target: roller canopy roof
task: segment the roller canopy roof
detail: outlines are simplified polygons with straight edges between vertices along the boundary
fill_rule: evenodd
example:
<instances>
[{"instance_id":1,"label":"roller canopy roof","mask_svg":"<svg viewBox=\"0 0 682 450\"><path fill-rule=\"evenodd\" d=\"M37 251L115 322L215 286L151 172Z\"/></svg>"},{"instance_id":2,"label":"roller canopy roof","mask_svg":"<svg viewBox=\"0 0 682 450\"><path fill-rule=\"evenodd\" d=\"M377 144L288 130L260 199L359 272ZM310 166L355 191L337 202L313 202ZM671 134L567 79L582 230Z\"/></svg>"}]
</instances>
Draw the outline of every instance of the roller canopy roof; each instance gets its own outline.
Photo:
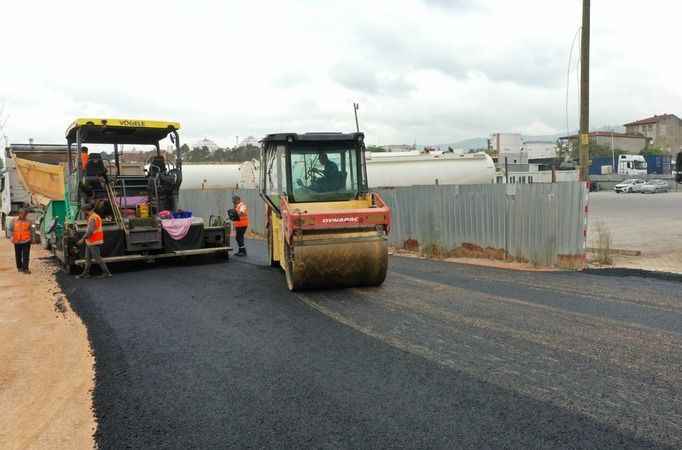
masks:
<instances>
[{"instance_id":1,"label":"roller canopy roof","mask_svg":"<svg viewBox=\"0 0 682 450\"><path fill-rule=\"evenodd\" d=\"M76 131L81 129L81 142L85 143L138 144L155 144L166 137L170 132L180 129L180 124L176 122L138 119L90 118L78 118L70 125L66 132L66 139L71 143L76 141Z\"/></svg>"},{"instance_id":2,"label":"roller canopy roof","mask_svg":"<svg viewBox=\"0 0 682 450\"><path fill-rule=\"evenodd\" d=\"M338 132L324 133L316 132L314 133L306 133L302 134L292 133L279 133L267 135L261 142L263 143L280 142L284 143L291 142L335 142L358 141L362 142L364 139L364 133L342 133Z\"/></svg>"}]
</instances>

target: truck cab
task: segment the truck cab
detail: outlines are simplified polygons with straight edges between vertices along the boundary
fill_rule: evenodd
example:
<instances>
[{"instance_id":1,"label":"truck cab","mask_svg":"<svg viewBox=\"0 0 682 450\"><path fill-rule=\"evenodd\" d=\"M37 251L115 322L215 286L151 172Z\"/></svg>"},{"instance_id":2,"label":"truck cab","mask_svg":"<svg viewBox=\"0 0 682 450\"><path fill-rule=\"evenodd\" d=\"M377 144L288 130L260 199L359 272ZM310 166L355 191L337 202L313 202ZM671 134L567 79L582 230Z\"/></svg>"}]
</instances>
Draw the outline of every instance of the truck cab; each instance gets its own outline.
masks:
<instances>
[{"instance_id":1,"label":"truck cab","mask_svg":"<svg viewBox=\"0 0 682 450\"><path fill-rule=\"evenodd\" d=\"M647 163L643 155L637 155L621 154L618 159L618 174L621 175L646 176L648 172Z\"/></svg>"}]
</instances>

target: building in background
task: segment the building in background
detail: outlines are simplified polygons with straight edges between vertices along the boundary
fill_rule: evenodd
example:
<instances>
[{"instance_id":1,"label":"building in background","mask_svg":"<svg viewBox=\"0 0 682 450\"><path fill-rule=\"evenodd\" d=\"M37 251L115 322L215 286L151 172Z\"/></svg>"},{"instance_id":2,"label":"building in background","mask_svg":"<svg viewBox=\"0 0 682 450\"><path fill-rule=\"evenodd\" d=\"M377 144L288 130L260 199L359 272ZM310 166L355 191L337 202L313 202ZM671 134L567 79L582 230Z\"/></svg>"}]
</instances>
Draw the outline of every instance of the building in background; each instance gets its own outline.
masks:
<instances>
[{"instance_id":1,"label":"building in background","mask_svg":"<svg viewBox=\"0 0 682 450\"><path fill-rule=\"evenodd\" d=\"M493 133L488 142L488 148L494 154L501 158L503 158L511 154L517 154L521 152L523 141L521 134L513 133Z\"/></svg>"},{"instance_id":2,"label":"building in background","mask_svg":"<svg viewBox=\"0 0 682 450\"><path fill-rule=\"evenodd\" d=\"M682 120L674 114L663 114L635 121L624 125L626 129L626 134L636 134L647 137L653 146L661 148L671 155L676 156L682 149Z\"/></svg>"},{"instance_id":3,"label":"building in background","mask_svg":"<svg viewBox=\"0 0 682 450\"><path fill-rule=\"evenodd\" d=\"M191 146L194 148L206 148L212 153L216 151L219 147L216 143L211 140L207 138L198 141Z\"/></svg>"},{"instance_id":4,"label":"building in background","mask_svg":"<svg viewBox=\"0 0 682 450\"><path fill-rule=\"evenodd\" d=\"M239 143L239 147L248 147L246 146L260 147L259 139L252 136L249 136L245 138Z\"/></svg>"},{"instance_id":5,"label":"building in background","mask_svg":"<svg viewBox=\"0 0 682 450\"><path fill-rule=\"evenodd\" d=\"M527 156L528 162L540 164L550 165L554 162L558 155L557 146L556 142L552 141L524 141L521 148L521 152Z\"/></svg>"},{"instance_id":6,"label":"building in background","mask_svg":"<svg viewBox=\"0 0 682 450\"><path fill-rule=\"evenodd\" d=\"M647 148L650 142L650 138L636 133L622 133L606 131L590 132L590 143L596 145L617 150L621 150L629 154L638 154ZM569 142L577 145L578 135L560 137L561 142Z\"/></svg>"},{"instance_id":7,"label":"building in background","mask_svg":"<svg viewBox=\"0 0 682 450\"><path fill-rule=\"evenodd\" d=\"M551 166L558 155L556 142L547 140L524 140L522 134L510 133L493 133L488 142L489 151L502 163L506 158L509 162L524 160L528 163Z\"/></svg>"},{"instance_id":8,"label":"building in background","mask_svg":"<svg viewBox=\"0 0 682 450\"><path fill-rule=\"evenodd\" d=\"M416 145L402 144L396 144L392 145L384 145L379 147L383 149L387 152L403 152L412 151L416 150Z\"/></svg>"}]
</instances>

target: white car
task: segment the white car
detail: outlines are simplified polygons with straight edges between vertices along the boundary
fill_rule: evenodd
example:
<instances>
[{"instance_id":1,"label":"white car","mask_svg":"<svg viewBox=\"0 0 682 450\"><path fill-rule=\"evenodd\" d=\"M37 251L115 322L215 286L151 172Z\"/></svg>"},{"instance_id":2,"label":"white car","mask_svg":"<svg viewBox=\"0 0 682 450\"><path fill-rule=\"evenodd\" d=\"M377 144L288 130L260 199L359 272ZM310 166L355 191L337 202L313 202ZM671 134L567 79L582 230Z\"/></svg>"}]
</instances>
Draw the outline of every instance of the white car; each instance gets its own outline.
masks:
<instances>
[{"instance_id":1,"label":"white car","mask_svg":"<svg viewBox=\"0 0 682 450\"><path fill-rule=\"evenodd\" d=\"M615 193L627 193L640 192L640 187L646 183L644 179L629 179L617 184L614 188Z\"/></svg>"},{"instance_id":2,"label":"white car","mask_svg":"<svg viewBox=\"0 0 682 450\"><path fill-rule=\"evenodd\" d=\"M669 192L670 187L667 181L658 179L656 180L651 180L646 183L639 186L639 192L644 193L652 193L665 192Z\"/></svg>"}]
</instances>

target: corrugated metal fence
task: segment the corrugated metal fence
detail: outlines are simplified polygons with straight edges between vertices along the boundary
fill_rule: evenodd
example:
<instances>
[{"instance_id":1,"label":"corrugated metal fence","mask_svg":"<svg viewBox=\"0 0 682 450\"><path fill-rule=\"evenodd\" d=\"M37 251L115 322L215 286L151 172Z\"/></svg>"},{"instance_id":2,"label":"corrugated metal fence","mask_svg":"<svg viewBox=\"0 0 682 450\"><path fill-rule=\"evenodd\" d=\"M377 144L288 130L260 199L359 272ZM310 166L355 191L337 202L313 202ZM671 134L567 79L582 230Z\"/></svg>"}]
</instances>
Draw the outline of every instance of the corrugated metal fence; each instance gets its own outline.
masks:
<instances>
[{"instance_id":1,"label":"corrugated metal fence","mask_svg":"<svg viewBox=\"0 0 682 450\"><path fill-rule=\"evenodd\" d=\"M543 266L566 264L568 260L581 259L585 250L585 211L587 192L583 183L567 182L550 184L507 185L421 186L378 189L380 194L392 209L393 226L388 240L393 246L417 245L422 249L433 248L444 254L465 247L476 248ZM226 215L225 211L230 207L232 190L181 190L180 206L206 218L211 215ZM249 206L251 229L257 233L264 233L264 204L255 190L238 190L239 194Z\"/></svg>"},{"instance_id":2,"label":"corrugated metal fence","mask_svg":"<svg viewBox=\"0 0 682 450\"><path fill-rule=\"evenodd\" d=\"M207 220L213 215L226 218L228 209L233 208L232 199L232 194L238 194L248 207L250 228L254 232L260 234L265 234L265 205L263 201L260 197L257 190L253 189L232 190L224 189L192 190L180 190L180 197L179 201L181 209L191 211L196 216L202 217Z\"/></svg>"}]
</instances>

